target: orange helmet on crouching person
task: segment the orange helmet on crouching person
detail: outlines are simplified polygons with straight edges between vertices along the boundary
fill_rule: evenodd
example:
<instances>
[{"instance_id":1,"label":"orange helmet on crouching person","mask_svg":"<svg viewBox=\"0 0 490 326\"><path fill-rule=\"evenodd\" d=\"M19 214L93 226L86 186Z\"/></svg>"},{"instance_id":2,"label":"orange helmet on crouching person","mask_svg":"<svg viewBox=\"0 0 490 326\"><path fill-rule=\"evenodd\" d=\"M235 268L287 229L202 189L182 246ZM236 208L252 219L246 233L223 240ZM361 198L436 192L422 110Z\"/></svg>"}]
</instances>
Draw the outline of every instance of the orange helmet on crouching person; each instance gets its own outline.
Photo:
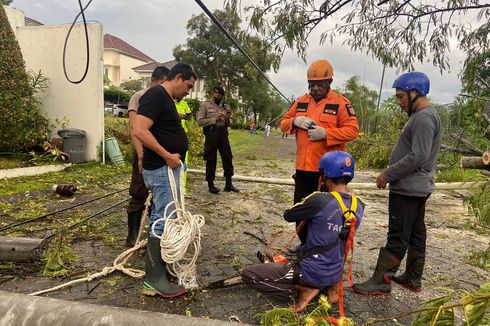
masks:
<instances>
[{"instance_id":1,"label":"orange helmet on crouching person","mask_svg":"<svg viewBox=\"0 0 490 326\"><path fill-rule=\"evenodd\" d=\"M322 80L331 79L333 76L333 69L330 63L326 60L317 60L312 63L309 68L307 72L307 76L308 80L316 81L317 80Z\"/></svg>"}]
</instances>

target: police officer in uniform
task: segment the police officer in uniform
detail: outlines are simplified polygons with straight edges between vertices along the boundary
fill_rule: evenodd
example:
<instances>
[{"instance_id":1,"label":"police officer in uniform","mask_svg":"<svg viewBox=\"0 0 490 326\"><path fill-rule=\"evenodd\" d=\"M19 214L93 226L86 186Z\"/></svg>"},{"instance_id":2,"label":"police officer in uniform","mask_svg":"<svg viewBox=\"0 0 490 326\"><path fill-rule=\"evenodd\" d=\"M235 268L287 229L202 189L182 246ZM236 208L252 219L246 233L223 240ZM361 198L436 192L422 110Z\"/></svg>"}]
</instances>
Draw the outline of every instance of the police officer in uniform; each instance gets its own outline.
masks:
<instances>
[{"instance_id":1,"label":"police officer in uniform","mask_svg":"<svg viewBox=\"0 0 490 326\"><path fill-rule=\"evenodd\" d=\"M215 186L214 183L217 161L217 153L218 149L221 156L226 184L223 190L229 192L239 192L239 189L233 186L232 181L232 177L234 173L232 161L232 154L228 136L228 126L230 122L231 114L231 110L228 105L224 102L224 89L220 86L214 86L212 93L212 99L203 103L200 108L197 118L199 125L203 127L205 138L204 160L206 161L206 180L208 184L209 191L214 194L220 193L220 189Z\"/></svg>"},{"instance_id":2,"label":"police officer in uniform","mask_svg":"<svg viewBox=\"0 0 490 326\"><path fill-rule=\"evenodd\" d=\"M311 64L307 73L309 92L296 100L280 122L281 131L286 134L295 134L296 140L296 167L295 180L294 203L297 203L313 192L318 190L319 171L318 166L321 157L326 153L332 151L345 151L346 143L357 138L359 132L358 123L355 112L349 100L331 89L330 86L333 80L333 68L327 60L318 60ZM302 244L306 242L307 226L305 226L298 234Z\"/></svg>"}]
</instances>

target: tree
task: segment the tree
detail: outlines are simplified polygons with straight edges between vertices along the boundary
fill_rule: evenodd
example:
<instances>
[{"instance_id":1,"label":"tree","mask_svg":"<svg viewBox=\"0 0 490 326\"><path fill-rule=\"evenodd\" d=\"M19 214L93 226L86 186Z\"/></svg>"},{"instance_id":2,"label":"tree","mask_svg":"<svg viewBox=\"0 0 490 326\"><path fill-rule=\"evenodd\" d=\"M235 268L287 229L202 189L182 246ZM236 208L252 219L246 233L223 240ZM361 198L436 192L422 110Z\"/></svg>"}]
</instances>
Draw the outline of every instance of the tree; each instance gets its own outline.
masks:
<instances>
[{"instance_id":1,"label":"tree","mask_svg":"<svg viewBox=\"0 0 490 326\"><path fill-rule=\"evenodd\" d=\"M15 152L29 150L36 146L42 146L47 139L50 133L48 119L43 115L39 111L33 89L30 83L29 78L25 70L25 64L18 44L6 15L4 8L0 5L0 115L2 118L0 124L0 151L11 151Z\"/></svg>"},{"instance_id":2,"label":"tree","mask_svg":"<svg viewBox=\"0 0 490 326\"><path fill-rule=\"evenodd\" d=\"M121 83L120 86L121 89L126 91L131 94L133 94L142 89L143 88L142 81L140 80L129 80Z\"/></svg>"},{"instance_id":3,"label":"tree","mask_svg":"<svg viewBox=\"0 0 490 326\"><path fill-rule=\"evenodd\" d=\"M259 101L251 98L255 94L244 90L260 83L268 90L269 86L262 82L263 79L242 53L240 53L224 35L222 31L203 14L191 18L187 24L189 37L186 44L177 46L173 52L176 59L193 65L200 78L204 80L208 91L215 85L219 84L224 86L229 99L233 96L238 96L243 102L247 102L258 112L262 110L255 104ZM265 41L258 37L241 31L240 26L241 21L234 6L225 6L224 10L216 10L213 14L222 24L238 41L249 55L265 73L272 68L277 69L280 61L280 55L271 53Z\"/></svg>"},{"instance_id":4,"label":"tree","mask_svg":"<svg viewBox=\"0 0 490 326\"><path fill-rule=\"evenodd\" d=\"M5 5L10 5L10 3L14 0L2 0L2 4Z\"/></svg>"},{"instance_id":5,"label":"tree","mask_svg":"<svg viewBox=\"0 0 490 326\"><path fill-rule=\"evenodd\" d=\"M460 48L469 54L481 53L488 48L490 24L490 3L477 0L445 0L413 3L409 0L359 0L325 1L300 0L278 1L262 0L259 4L248 7L251 12L250 25L270 40L279 54L286 48L295 49L304 59L306 52L309 35L325 21L332 22L331 28L321 30L321 44L328 40L340 39L353 50L364 51L391 67L411 68L414 62L422 62L427 58L432 58L432 62L442 70L448 68L448 55L451 37L457 38ZM229 0L225 3L238 4L241 0Z\"/></svg>"},{"instance_id":6,"label":"tree","mask_svg":"<svg viewBox=\"0 0 490 326\"><path fill-rule=\"evenodd\" d=\"M360 85L360 80L358 76L353 76L347 80L345 84L345 88L344 92L340 92L344 95L350 100L352 105L356 112L359 121L360 129L365 132L370 132L371 128L370 124L375 122L370 120L376 113L376 104L378 95L376 91L371 90L364 85Z\"/></svg>"}]
</instances>

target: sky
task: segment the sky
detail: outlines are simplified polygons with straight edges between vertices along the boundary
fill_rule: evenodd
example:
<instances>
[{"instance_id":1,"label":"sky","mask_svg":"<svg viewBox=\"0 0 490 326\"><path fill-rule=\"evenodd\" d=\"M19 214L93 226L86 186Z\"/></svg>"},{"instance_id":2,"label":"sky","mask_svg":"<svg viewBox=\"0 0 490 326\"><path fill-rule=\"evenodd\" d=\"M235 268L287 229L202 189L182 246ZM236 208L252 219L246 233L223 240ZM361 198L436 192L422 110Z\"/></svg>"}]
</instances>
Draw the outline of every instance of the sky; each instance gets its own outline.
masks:
<instances>
[{"instance_id":1,"label":"sky","mask_svg":"<svg viewBox=\"0 0 490 326\"><path fill-rule=\"evenodd\" d=\"M191 0L93 0L86 12L86 20L102 22L104 33L111 34L122 39L159 62L173 61L172 50L177 44L185 44L187 36L186 23L194 15L202 14L202 10L196 2ZM326 43L319 45L319 30L309 38L306 63L291 51L287 51L282 59L279 72L269 74L271 80L284 95L298 97L307 92L306 71L312 61L320 59L328 59L334 68L334 88L341 89L346 80L355 75L359 76L362 83L371 89L379 91L383 67L381 63L366 54L352 51L348 48L335 44ZM442 104L450 103L461 91L461 83L458 77L465 58L464 54L456 48L449 55L451 70L442 73L431 64L415 64L415 69L426 73L431 81L430 99ZM71 23L79 11L78 0L14 0L10 5L23 11L25 15L46 25ZM382 100L393 95L392 83L401 72L387 67L383 85ZM201 0L211 11L222 8L223 0Z\"/></svg>"}]
</instances>

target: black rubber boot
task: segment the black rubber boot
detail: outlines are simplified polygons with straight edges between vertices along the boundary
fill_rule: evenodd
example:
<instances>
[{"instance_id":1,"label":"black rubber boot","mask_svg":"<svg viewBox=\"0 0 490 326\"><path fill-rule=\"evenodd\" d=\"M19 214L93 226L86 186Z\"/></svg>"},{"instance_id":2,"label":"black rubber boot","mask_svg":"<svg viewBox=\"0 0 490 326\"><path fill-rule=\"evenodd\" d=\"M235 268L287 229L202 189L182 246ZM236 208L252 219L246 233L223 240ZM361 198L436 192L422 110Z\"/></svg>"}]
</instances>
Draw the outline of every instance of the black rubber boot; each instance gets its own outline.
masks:
<instances>
[{"instance_id":1,"label":"black rubber boot","mask_svg":"<svg viewBox=\"0 0 490 326\"><path fill-rule=\"evenodd\" d=\"M214 181L208 181L208 186L209 192L213 193L214 194L218 194L220 191L221 190L214 185Z\"/></svg>"},{"instance_id":2,"label":"black rubber boot","mask_svg":"<svg viewBox=\"0 0 490 326\"><path fill-rule=\"evenodd\" d=\"M160 255L160 239L151 236L148 240L145 262L145 274L143 294L149 296L158 296L166 298L173 298L183 294L187 291L178 285L170 282L167 277L166 263L162 259Z\"/></svg>"},{"instance_id":3,"label":"black rubber boot","mask_svg":"<svg viewBox=\"0 0 490 326\"><path fill-rule=\"evenodd\" d=\"M126 246L129 247L133 247L137 238L140 227L141 220L143 212L144 211L137 211L129 213L128 214L128 235L126 239Z\"/></svg>"},{"instance_id":4,"label":"black rubber boot","mask_svg":"<svg viewBox=\"0 0 490 326\"><path fill-rule=\"evenodd\" d=\"M232 185L232 181L231 178L228 178L227 177L225 186L223 190L227 192L239 192L240 190Z\"/></svg>"},{"instance_id":5,"label":"black rubber boot","mask_svg":"<svg viewBox=\"0 0 490 326\"><path fill-rule=\"evenodd\" d=\"M393 254L383 247L380 250L375 271L372 277L368 280L362 283L354 284L353 289L358 293L364 295L388 295L391 291L391 284L390 286L391 277L395 274L398 269L400 262Z\"/></svg>"},{"instance_id":6,"label":"black rubber boot","mask_svg":"<svg viewBox=\"0 0 490 326\"><path fill-rule=\"evenodd\" d=\"M421 292L422 288L421 280L425 263L425 253L420 253L410 247L408 249L406 263L406 269L404 273L398 276L393 276L392 280L397 283L414 292Z\"/></svg>"}]
</instances>

